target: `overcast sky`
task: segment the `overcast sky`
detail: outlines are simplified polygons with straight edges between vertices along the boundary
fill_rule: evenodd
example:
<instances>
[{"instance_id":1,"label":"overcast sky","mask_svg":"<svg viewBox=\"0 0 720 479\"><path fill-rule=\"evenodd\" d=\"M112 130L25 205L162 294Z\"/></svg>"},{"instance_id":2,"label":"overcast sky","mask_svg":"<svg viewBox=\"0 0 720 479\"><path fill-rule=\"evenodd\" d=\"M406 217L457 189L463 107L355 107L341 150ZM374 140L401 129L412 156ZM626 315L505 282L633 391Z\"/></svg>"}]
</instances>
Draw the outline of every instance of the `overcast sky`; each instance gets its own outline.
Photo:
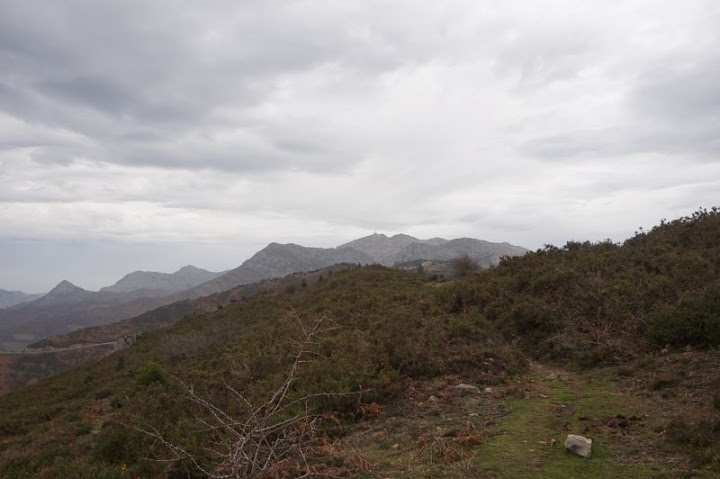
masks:
<instances>
[{"instance_id":1,"label":"overcast sky","mask_svg":"<svg viewBox=\"0 0 720 479\"><path fill-rule=\"evenodd\" d=\"M536 248L573 240L624 240L636 230L720 203L720 2L709 0L486 1L387 0L73 1L0 0L0 288L36 292L48 290L64 278L91 290L113 283L126 273L138 269L171 272L188 263L216 271L233 268L271 241L332 247L373 232L410 234L421 238L466 236Z\"/></svg>"}]
</instances>

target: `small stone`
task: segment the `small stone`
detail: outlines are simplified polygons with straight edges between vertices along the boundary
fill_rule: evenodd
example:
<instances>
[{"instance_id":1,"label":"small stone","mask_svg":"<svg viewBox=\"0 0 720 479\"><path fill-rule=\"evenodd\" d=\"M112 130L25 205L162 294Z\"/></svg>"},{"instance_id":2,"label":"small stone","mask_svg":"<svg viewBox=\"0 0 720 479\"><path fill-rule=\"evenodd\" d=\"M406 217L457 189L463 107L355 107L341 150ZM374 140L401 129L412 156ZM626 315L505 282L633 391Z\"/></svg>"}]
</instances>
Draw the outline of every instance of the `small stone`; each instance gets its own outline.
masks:
<instances>
[{"instance_id":1,"label":"small stone","mask_svg":"<svg viewBox=\"0 0 720 479\"><path fill-rule=\"evenodd\" d=\"M461 390L462 392L475 393L480 393L480 389L476 386L462 383L456 386L455 385L455 389Z\"/></svg>"},{"instance_id":2,"label":"small stone","mask_svg":"<svg viewBox=\"0 0 720 479\"><path fill-rule=\"evenodd\" d=\"M432 395L428 398L427 402L435 403L438 402L438 398L436 396Z\"/></svg>"},{"instance_id":3,"label":"small stone","mask_svg":"<svg viewBox=\"0 0 720 479\"><path fill-rule=\"evenodd\" d=\"M492 394L493 392L493 388L489 387L486 387L485 389L485 393L488 394Z\"/></svg>"},{"instance_id":4,"label":"small stone","mask_svg":"<svg viewBox=\"0 0 720 479\"><path fill-rule=\"evenodd\" d=\"M479 415L478 413L474 412L472 413L471 414L470 412L469 417L478 417Z\"/></svg>"},{"instance_id":5,"label":"small stone","mask_svg":"<svg viewBox=\"0 0 720 479\"><path fill-rule=\"evenodd\" d=\"M573 453L585 458L591 458L592 439L583 436L572 434L568 434L566 441L564 446L566 450Z\"/></svg>"}]
</instances>

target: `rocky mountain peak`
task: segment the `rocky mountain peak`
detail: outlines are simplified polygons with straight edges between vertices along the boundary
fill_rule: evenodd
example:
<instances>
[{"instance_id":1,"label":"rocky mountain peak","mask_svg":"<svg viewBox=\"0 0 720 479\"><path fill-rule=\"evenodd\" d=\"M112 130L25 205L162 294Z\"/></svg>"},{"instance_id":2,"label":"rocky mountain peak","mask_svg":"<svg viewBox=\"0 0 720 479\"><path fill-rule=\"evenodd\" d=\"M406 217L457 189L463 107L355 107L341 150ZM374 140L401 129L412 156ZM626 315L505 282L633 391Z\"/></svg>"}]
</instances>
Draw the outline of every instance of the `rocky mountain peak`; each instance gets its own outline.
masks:
<instances>
[{"instance_id":1,"label":"rocky mountain peak","mask_svg":"<svg viewBox=\"0 0 720 479\"><path fill-rule=\"evenodd\" d=\"M87 291L75 285L67 280L63 280L54 287L45 297L58 296L66 296L77 293L83 293Z\"/></svg>"},{"instance_id":2,"label":"rocky mountain peak","mask_svg":"<svg viewBox=\"0 0 720 479\"><path fill-rule=\"evenodd\" d=\"M201 269L196 267L192 265L186 265L182 267L175 273L188 273L192 272L201 271Z\"/></svg>"}]
</instances>

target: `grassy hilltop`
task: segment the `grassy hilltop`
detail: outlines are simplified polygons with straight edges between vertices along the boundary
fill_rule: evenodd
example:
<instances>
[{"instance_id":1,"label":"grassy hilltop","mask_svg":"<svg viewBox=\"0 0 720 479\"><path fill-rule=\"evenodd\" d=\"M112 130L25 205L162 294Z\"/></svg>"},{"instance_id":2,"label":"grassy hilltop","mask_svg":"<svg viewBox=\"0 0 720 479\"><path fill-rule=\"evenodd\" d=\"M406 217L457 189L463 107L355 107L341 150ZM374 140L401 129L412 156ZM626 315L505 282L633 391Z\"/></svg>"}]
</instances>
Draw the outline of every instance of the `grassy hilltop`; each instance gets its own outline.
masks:
<instances>
[{"instance_id":1,"label":"grassy hilltop","mask_svg":"<svg viewBox=\"0 0 720 479\"><path fill-rule=\"evenodd\" d=\"M297 477L309 472L332 477L568 477L717 477L720 470L720 343L720 212L714 209L659 225L620 244L574 242L503 260L498 267L455 279L436 278L380 267L354 268L317 277L287 290L258 293L210 312L191 315L164 330L146 333L133 347L0 398L0 477L97 478L206 477L207 473L259 477ZM563 452L562 443L569 432L593 437L593 457L587 460Z\"/></svg>"}]
</instances>

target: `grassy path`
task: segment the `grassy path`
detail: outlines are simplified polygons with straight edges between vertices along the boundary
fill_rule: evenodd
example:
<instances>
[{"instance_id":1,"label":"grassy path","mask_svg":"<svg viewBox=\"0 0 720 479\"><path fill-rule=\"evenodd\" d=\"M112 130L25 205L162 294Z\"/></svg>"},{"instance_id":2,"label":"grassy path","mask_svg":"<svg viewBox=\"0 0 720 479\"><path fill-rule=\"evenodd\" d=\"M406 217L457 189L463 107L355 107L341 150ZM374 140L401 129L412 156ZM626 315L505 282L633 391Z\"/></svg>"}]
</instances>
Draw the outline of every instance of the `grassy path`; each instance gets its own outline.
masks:
<instances>
[{"instance_id":1,"label":"grassy path","mask_svg":"<svg viewBox=\"0 0 720 479\"><path fill-rule=\"evenodd\" d=\"M610 478L669 479L682 478L707 479L717 477L716 468L696 464L691 456L692 451L668 437L668 423L673 417L688 410L688 401L694 401L693 389L666 390L671 394L666 398L646 384L649 379L669 374L667 364L659 362L648 365L648 370L607 367L576 373L533 362L528 372L502 386L483 389L475 393L459 394L455 387L460 378L452 377L416 382L397 409L390 411L343 440L342 446L365 458L370 466L356 477L367 479L401 478L405 479L448 478L537 479L603 479ZM586 459L564 451L564 444L567 434L579 434L593 439L592 458ZM474 443L464 440L468 425L483 437ZM695 416L691 415L687 417L690 425ZM703 411L696 406L693 415ZM704 382L698 390L707 390ZM628 370L634 374L629 380Z\"/></svg>"},{"instance_id":2,"label":"grassy path","mask_svg":"<svg viewBox=\"0 0 720 479\"><path fill-rule=\"evenodd\" d=\"M516 478L652 478L675 477L672 465L656 456L657 452L645 450L651 444L656 444L652 437L654 433L643 412L643 405L636 399L622 394L614 383L603 377L582 377L566 371L560 371L535 363L526 379L528 392L525 398L510 398L506 404L508 414L499 421L498 426L500 433L478 448L479 477ZM568 433L587 435L593 439L592 459L585 459L566 452L563 445Z\"/></svg>"}]
</instances>

